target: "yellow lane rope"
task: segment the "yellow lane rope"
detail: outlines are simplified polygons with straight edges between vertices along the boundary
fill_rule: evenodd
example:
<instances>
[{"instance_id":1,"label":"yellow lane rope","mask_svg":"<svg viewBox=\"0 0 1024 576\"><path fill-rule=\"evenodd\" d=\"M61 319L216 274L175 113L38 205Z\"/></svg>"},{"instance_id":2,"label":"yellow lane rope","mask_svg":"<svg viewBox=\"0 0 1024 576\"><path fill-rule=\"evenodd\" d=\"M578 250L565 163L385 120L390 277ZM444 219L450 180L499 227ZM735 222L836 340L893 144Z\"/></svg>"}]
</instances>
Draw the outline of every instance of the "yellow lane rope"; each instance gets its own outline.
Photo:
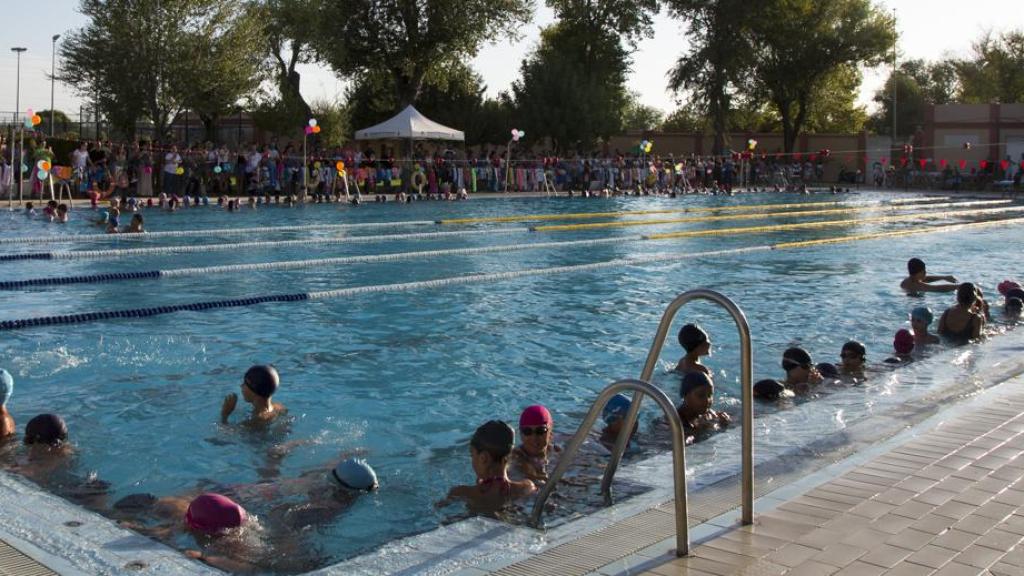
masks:
<instances>
[{"instance_id":1,"label":"yellow lane rope","mask_svg":"<svg viewBox=\"0 0 1024 576\"><path fill-rule=\"evenodd\" d=\"M1012 207L920 213L892 216L885 216L870 218L797 223L791 224L749 227L743 227L676 232L645 235L644 239L655 240L708 236L717 236L752 233L757 233L818 228L873 223L905 221L917 219L927 219L994 214L1017 211L1024 211L1024 205Z\"/></svg>"},{"instance_id":2,"label":"yellow lane rope","mask_svg":"<svg viewBox=\"0 0 1024 576\"><path fill-rule=\"evenodd\" d=\"M924 206L904 205L887 205L844 208L835 208L820 210L811 210L776 212L769 212L750 214L735 214L664 219L620 221L580 224L551 225L531 227L532 231L541 232L574 231L592 229L613 228L683 223L692 223L731 220L743 220L767 218L779 218L879 211L907 210L921 208L941 208L957 206L1000 205L1010 204L1013 200L988 200L969 202L930 204Z\"/></svg>"},{"instance_id":3,"label":"yellow lane rope","mask_svg":"<svg viewBox=\"0 0 1024 576\"><path fill-rule=\"evenodd\" d=\"M959 229L1024 223L1024 218L1008 218L996 220L947 225L942 225L925 228L874 233L836 237L820 239L780 243L770 246L774 250L800 248L817 245L823 245L902 236L940 232L946 232Z\"/></svg>"},{"instance_id":4,"label":"yellow lane rope","mask_svg":"<svg viewBox=\"0 0 1024 576\"><path fill-rule=\"evenodd\" d=\"M800 208L811 206L846 206L848 202L805 202L796 203L740 205L716 207L700 207L696 208L605 212L550 214L540 214L494 217L479 217L437 220L437 224L446 225L532 221L585 219L616 217L638 215L687 213L699 213L723 211L752 211L768 209ZM892 204L905 204L924 203L948 199L948 197L926 197L922 198L898 199L888 202Z\"/></svg>"}]
</instances>

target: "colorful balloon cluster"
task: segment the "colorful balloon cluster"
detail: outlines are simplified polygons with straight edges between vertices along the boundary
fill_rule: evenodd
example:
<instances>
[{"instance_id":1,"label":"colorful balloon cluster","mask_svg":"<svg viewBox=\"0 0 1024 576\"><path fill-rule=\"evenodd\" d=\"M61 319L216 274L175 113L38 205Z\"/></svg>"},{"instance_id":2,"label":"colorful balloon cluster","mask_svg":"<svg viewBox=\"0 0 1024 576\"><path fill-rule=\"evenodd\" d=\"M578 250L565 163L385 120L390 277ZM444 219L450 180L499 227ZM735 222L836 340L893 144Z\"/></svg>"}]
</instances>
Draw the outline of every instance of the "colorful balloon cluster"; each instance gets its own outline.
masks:
<instances>
[{"instance_id":1,"label":"colorful balloon cluster","mask_svg":"<svg viewBox=\"0 0 1024 576\"><path fill-rule=\"evenodd\" d=\"M748 149L748 150L753 151L756 147L758 143L755 139L748 139L747 145Z\"/></svg>"},{"instance_id":2,"label":"colorful balloon cluster","mask_svg":"<svg viewBox=\"0 0 1024 576\"><path fill-rule=\"evenodd\" d=\"M38 180L45 180L49 176L49 172L52 166L50 162L44 159L38 161L36 165L38 170L36 175Z\"/></svg>"},{"instance_id":3,"label":"colorful balloon cluster","mask_svg":"<svg viewBox=\"0 0 1024 576\"><path fill-rule=\"evenodd\" d=\"M318 124L316 119L310 119L305 129L305 133L307 136L312 134L316 134L320 133L321 129Z\"/></svg>"},{"instance_id":4,"label":"colorful balloon cluster","mask_svg":"<svg viewBox=\"0 0 1024 576\"><path fill-rule=\"evenodd\" d=\"M336 164L336 169L339 177L345 177L346 174L345 165L343 161L338 161Z\"/></svg>"},{"instance_id":5,"label":"colorful balloon cluster","mask_svg":"<svg viewBox=\"0 0 1024 576\"><path fill-rule=\"evenodd\" d=\"M640 150L646 154L651 152L653 145L653 141L643 140L640 144Z\"/></svg>"},{"instance_id":6,"label":"colorful balloon cluster","mask_svg":"<svg viewBox=\"0 0 1024 576\"><path fill-rule=\"evenodd\" d=\"M25 128L29 130L42 123L42 119L40 115L34 113L32 108L27 109L27 113L24 124Z\"/></svg>"},{"instance_id":7,"label":"colorful balloon cluster","mask_svg":"<svg viewBox=\"0 0 1024 576\"><path fill-rule=\"evenodd\" d=\"M514 129L512 129L511 132L513 142L517 142L526 135L525 131Z\"/></svg>"}]
</instances>

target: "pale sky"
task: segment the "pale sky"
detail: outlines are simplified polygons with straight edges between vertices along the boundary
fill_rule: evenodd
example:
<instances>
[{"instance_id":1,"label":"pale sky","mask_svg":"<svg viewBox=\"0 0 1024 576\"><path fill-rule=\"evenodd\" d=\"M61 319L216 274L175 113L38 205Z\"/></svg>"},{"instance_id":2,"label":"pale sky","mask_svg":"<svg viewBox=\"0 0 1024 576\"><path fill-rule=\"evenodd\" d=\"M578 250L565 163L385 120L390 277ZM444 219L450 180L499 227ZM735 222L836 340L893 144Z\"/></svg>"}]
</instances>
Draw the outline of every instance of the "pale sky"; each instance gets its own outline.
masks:
<instances>
[{"instance_id":1,"label":"pale sky","mask_svg":"<svg viewBox=\"0 0 1024 576\"><path fill-rule=\"evenodd\" d=\"M46 76L51 67L51 36L82 26L86 19L77 12L78 0L39 0L35 2L10 1L1 2L4 22L0 58L0 111L8 118L15 109L15 85L16 57L9 47L18 46L29 48L21 57L21 108L47 109L50 105L50 83ZM967 4L961 0L876 0L882 7L897 9L901 57L935 59L947 55L966 55L972 42L987 30L999 32L1024 25L1018 0L975 0ZM654 37L641 43L633 57L634 62L628 89L640 93L643 103L668 112L676 108L673 96L665 87L667 72L686 45L682 24L663 13L656 17ZM554 20L551 11L540 5L532 24L523 28L523 38L516 42L501 39L496 45L486 45L473 61L473 67L484 77L490 96L506 90L518 76L521 60L538 41L540 28ZM325 66L303 66L302 90L307 99L340 99L344 85ZM76 120L81 99L69 88L57 83L54 106ZM871 97L884 81L888 70L865 71L860 103L870 104Z\"/></svg>"}]
</instances>

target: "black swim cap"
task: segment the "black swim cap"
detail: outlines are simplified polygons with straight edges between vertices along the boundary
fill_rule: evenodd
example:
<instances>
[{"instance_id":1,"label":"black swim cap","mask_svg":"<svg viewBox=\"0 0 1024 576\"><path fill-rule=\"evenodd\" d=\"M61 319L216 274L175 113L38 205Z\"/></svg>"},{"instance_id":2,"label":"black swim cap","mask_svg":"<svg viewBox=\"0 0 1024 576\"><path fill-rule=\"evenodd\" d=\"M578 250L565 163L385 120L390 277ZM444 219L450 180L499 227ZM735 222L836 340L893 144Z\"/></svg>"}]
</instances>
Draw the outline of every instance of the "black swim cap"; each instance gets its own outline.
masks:
<instances>
[{"instance_id":1,"label":"black swim cap","mask_svg":"<svg viewBox=\"0 0 1024 576\"><path fill-rule=\"evenodd\" d=\"M909 274L912 275L926 270L925 264L923 260L916 258L911 258L907 264Z\"/></svg>"},{"instance_id":2,"label":"black swim cap","mask_svg":"<svg viewBox=\"0 0 1024 576\"><path fill-rule=\"evenodd\" d=\"M785 389L784 385L778 381L773 379L764 379L754 384L753 389L754 398L766 400L776 400L782 395Z\"/></svg>"},{"instance_id":3,"label":"black swim cap","mask_svg":"<svg viewBox=\"0 0 1024 576\"><path fill-rule=\"evenodd\" d=\"M687 353L691 352L704 343L708 342L708 336L706 332L698 326L693 324L686 324L680 330L678 336L679 343Z\"/></svg>"},{"instance_id":4,"label":"black swim cap","mask_svg":"<svg viewBox=\"0 0 1024 576\"><path fill-rule=\"evenodd\" d=\"M797 347L792 347L783 352L782 365L783 370L788 371L797 367L814 364L808 352L801 348Z\"/></svg>"},{"instance_id":5,"label":"black swim cap","mask_svg":"<svg viewBox=\"0 0 1024 576\"><path fill-rule=\"evenodd\" d=\"M712 387L713 384L710 378L702 372L687 372L683 377L680 387L680 397L685 398L688 393L698 388L705 387Z\"/></svg>"},{"instance_id":6,"label":"black swim cap","mask_svg":"<svg viewBox=\"0 0 1024 576\"><path fill-rule=\"evenodd\" d=\"M851 351L858 355L862 361L866 355L866 350L865 345L858 341L852 340L845 343L841 349L841 353L844 353L848 351ZM819 369L820 372L820 366Z\"/></svg>"},{"instance_id":7,"label":"black swim cap","mask_svg":"<svg viewBox=\"0 0 1024 576\"><path fill-rule=\"evenodd\" d=\"M64 421L60 416L53 414L41 414L31 419L26 425L24 439L25 444L43 444L57 447L68 440L68 430Z\"/></svg>"},{"instance_id":8,"label":"black swim cap","mask_svg":"<svg viewBox=\"0 0 1024 576\"><path fill-rule=\"evenodd\" d=\"M956 297L957 302L962 306L968 306L974 303L978 298L976 286L973 283L965 282L958 287Z\"/></svg>"},{"instance_id":9,"label":"black swim cap","mask_svg":"<svg viewBox=\"0 0 1024 576\"><path fill-rule=\"evenodd\" d=\"M277 390L279 386L279 375L275 368L271 365L255 365L248 369L244 377L244 383L255 394L263 398L270 398Z\"/></svg>"},{"instance_id":10,"label":"black swim cap","mask_svg":"<svg viewBox=\"0 0 1024 576\"><path fill-rule=\"evenodd\" d=\"M1016 298L1024 301L1024 289L1018 288L1014 288L1007 291L1005 297L1007 301L1012 298Z\"/></svg>"},{"instance_id":11,"label":"black swim cap","mask_svg":"<svg viewBox=\"0 0 1024 576\"><path fill-rule=\"evenodd\" d=\"M834 364L826 362L822 362L817 364L816 368L821 375L826 378L839 378L840 374L838 368Z\"/></svg>"},{"instance_id":12,"label":"black swim cap","mask_svg":"<svg viewBox=\"0 0 1024 576\"><path fill-rule=\"evenodd\" d=\"M471 438L471 446L478 451L484 451L491 455L495 460L501 460L507 457L513 449L515 440L515 432L509 425L502 421L496 420L491 420L478 427Z\"/></svg>"}]
</instances>

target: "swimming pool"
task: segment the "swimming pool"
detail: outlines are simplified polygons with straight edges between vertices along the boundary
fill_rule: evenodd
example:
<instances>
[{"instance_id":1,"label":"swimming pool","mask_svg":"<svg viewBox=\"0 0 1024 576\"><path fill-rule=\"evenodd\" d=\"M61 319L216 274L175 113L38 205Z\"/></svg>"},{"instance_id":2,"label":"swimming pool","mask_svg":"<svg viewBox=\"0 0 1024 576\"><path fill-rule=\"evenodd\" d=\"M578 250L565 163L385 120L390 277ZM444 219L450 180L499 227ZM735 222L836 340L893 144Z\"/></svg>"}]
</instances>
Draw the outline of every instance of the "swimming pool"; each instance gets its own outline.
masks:
<instances>
[{"instance_id":1,"label":"swimming pool","mask_svg":"<svg viewBox=\"0 0 1024 576\"><path fill-rule=\"evenodd\" d=\"M473 480L466 445L473 428L492 417L514 422L523 406L540 402L552 409L557 431L571 433L599 390L614 379L637 376L664 306L680 291L704 286L729 295L745 310L752 329L756 379L780 376L780 352L794 343L807 347L818 361L836 361L845 339L865 341L872 363L889 356L893 332L904 325L908 311L923 302L939 311L952 300L947 294L908 299L897 291L908 256L922 257L933 271L979 282L991 295L997 282L1015 274L1019 228L1006 226L839 244L622 265L476 283L229 308L4 331L3 362L19 382L11 408L20 428L35 413L54 411L65 416L78 452L76 468L111 483L109 501L132 493L177 494L202 485L251 483L275 465L285 477L318 467L345 452L362 451L379 473L381 488L332 521L306 531L317 565L327 565L375 548L393 539L436 528L454 512L433 507L451 485ZM647 227L528 232L522 222L443 226L442 231L477 230L481 233L85 259L0 262L3 280L407 252L617 238L621 241L270 270L24 288L0 292L0 320L191 303L579 265L665 253L683 255L792 241L908 228L914 221L862 222L824 228L661 240L636 240L636 234L874 217L880 214L865 213L677 223ZM271 226L433 220L510 215L699 208L724 205L843 201L859 209L894 198L879 192L845 196L748 195L731 198L504 199L401 205L270 207L230 214L211 208L146 213L148 230L269 228L243 236L107 239L60 244L0 244L0 255L48 250L87 250L414 233L440 229L427 224L366 229L271 232ZM755 437L759 454L767 458L870 418L910 393L898 372L879 371L868 386L832 389L797 409L758 408ZM290 408L290 430L269 437L249 434L216 423L223 394L236 391L244 370L253 363L275 363L283 377L278 399ZM739 346L730 319L709 304L695 304L684 309L676 324L696 320L712 335L719 406L738 411ZM739 436L733 431L691 448L688 454L689 476L697 485L737 469ZM43 234L95 232L78 210L66 230L6 213L1 238ZM668 371L680 355L673 338L667 345L657 383L675 400L679 382ZM295 439L312 439L279 462L267 462L268 445ZM673 215L607 217L598 221L673 217ZM964 370L962 359L949 364L949 371ZM647 431L653 412L641 416Z\"/></svg>"}]
</instances>

